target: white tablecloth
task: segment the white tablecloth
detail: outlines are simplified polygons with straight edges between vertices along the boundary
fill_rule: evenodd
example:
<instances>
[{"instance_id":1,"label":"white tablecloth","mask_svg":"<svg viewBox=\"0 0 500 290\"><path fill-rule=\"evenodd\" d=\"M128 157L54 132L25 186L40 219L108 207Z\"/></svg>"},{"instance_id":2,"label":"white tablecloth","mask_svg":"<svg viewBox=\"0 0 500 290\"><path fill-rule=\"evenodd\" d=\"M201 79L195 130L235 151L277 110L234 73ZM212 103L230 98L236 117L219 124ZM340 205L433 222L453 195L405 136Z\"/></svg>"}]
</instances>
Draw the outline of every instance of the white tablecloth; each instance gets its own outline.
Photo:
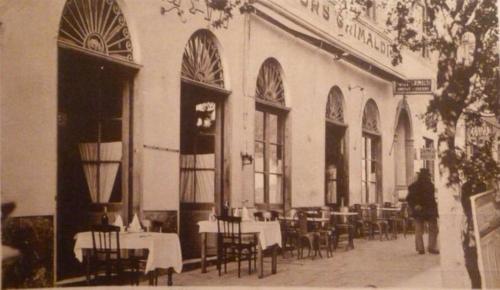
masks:
<instances>
[{"instance_id":1,"label":"white tablecloth","mask_svg":"<svg viewBox=\"0 0 500 290\"><path fill-rule=\"evenodd\" d=\"M173 233L158 233L154 232L132 233L124 232L126 233L120 233L120 249L148 249L148 255L145 270L146 273L157 268L162 268L167 269L171 267L178 273L181 273L183 264L180 244L178 235ZM75 242L74 253L76 258L81 262L83 261L83 249L93 249L91 232L82 232L75 236L76 244Z\"/></svg>"},{"instance_id":2,"label":"white tablecloth","mask_svg":"<svg viewBox=\"0 0 500 290\"><path fill-rule=\"evenodd\" d=\"M278 221L270 221L266 222L256 221L243 221L241 224L241 233L258 233L259 241L262 248L265 249L268 247L276 244L281 247L282 246L280 225ZM199 233L218 233L217 222L213 221L198 221L199 229Z\"/></svg>"}]
</instances>

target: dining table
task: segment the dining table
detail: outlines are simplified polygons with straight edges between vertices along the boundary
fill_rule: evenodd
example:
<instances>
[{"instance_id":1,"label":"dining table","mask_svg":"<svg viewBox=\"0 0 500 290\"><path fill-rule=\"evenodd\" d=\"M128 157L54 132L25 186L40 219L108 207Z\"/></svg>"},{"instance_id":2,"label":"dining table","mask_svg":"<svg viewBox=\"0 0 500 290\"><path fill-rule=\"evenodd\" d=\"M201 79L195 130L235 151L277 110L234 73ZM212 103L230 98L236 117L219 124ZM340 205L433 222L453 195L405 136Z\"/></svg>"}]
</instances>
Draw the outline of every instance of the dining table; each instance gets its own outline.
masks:
<instances>
[{"instance_id":1,"label":"dining table","mask_svg":"<svg viewBox=\"0 0 500 290\"><path fill-rule=\"evenodd\" d=\"M263 266L263 253L266 249L270 249L272 253L272 274L277 274L277 254L278 248L282 246L282 238L280 224L278 221L265 221L243 220L241 223L241 234L253 234L258 238L257 255L257 271L259 279L264 277ZM207 256L207 233L218 234L218 228L217 221L213 220L207 220L198 222L199 229L199 233L201 236L201 270L203 274L207 272L206 264Z\"/></svg>"},{"instance_id":2,"label":"dining table","mask_svg":"<svg viewBox=\"0 0 500 290\"><path fill-rule=\"evenodd\" d=\"M146 232L129 232L125 231L119 233L120 245L120 249L139 250L147 250L147 258L144 273L152 272L156 274L158 269L167 269L167 285L170 286L173 284L172 279L172 272L181 273L183 265L180 243L178 235L174 233ZM74 255L78 261L83 262L84 256L90 254L89 250L93 249L92 233L89 231L77 233L75 237ZM116 248L116 244L111 246ZM89 260L87 256L87 264Z\"/></svg>"}]
</instances>

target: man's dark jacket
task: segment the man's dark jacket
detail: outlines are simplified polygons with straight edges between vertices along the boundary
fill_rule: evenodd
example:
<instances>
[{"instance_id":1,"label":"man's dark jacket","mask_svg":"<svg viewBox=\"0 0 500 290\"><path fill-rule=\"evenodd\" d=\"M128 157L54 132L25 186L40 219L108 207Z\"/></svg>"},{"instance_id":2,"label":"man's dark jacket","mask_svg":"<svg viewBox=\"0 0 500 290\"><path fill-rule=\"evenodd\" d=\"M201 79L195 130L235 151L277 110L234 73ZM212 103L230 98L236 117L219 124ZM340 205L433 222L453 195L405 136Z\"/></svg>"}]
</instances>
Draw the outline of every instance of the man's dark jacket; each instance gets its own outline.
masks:
<instances>
[{"instance_id":1,"label":"man's dark jacket","mask_svg":"<svg viewBox=\"0 0 500 290\"><path fill-rule=\"evenodd\" d=\"M433 183L427 178L420 178L410 185L408 189L409 193L408 192L407 200L409 207L411 213L414 218L418 218L426 220L438 217L437 205L435 199L435 191ZM420 210L414 208L418 205L422 206Z\"/></svg>"}]
</instances>

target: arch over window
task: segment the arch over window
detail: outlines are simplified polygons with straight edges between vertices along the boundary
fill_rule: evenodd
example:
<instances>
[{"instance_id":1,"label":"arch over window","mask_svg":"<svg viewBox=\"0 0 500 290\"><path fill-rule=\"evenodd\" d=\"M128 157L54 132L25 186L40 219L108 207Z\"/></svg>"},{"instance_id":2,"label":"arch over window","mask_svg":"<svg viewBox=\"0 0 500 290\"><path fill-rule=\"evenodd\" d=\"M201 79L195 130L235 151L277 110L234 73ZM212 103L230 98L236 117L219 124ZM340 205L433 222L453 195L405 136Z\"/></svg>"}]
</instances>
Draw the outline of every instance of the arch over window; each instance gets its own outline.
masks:
<instances>
[{"instance_id":1,"label":"arch over window","mask_svg":"<svg viewBox=\"0 0 500 290\"><path fill-rule=\"evenodd\" d=\"M370 99L366 104L364 110L362 121L362 126L363 130L364 130L376 133L380 133L379 124L379 112L376 104L374 100Z\"/></svg>"},{"instance_id":2,"label":"arch over window","mask_svg":"<svg viewBox=\"0 0 500 290\"><path fill-rule=\"evenodd\" d=\"M221 88L224 88L224 82L223 67L218 48L213 35L208 30L199 30L192 35L187 44L184 51L181 75L184 78L195 81L200 82Z\"/></svg>"},{"instance_id":3,"label":"arch over window","mask_svg":"<svg viewBox=\"0 0 500 290\"><path fill-rule=\"evenodd\" d=\"M326 118L340 123L344 123L343 99L343 95L340 89L336 86L332 87L329 93L327 101L326 114Z\"/></svg>"},{"instance_id":4,"label":"arch over window","mask_svg":"<svg viewBox=\"0 0 500 290\"><path fill-rule=\"evenodd\" d=\"M256 98L262 100L277 104L285 107L285 99L283 82L282 77L282 71L281 66L277 60L273 58L269 58L265 60L260 69L257 80L256 93Z\"/></svg>"},{"instance_id":5,"label":"arch over window","mask_svg":"<svg viewBox=\"0 0 500 290\"><path fill-rule=\"evenodd\" d=\"M67 0L63 10L59 31L58 39L60 43L81 48L115 58L128 61L133 63L133 49L129 30L124 16L116 0Z\"/></svg>"}]
</instances>

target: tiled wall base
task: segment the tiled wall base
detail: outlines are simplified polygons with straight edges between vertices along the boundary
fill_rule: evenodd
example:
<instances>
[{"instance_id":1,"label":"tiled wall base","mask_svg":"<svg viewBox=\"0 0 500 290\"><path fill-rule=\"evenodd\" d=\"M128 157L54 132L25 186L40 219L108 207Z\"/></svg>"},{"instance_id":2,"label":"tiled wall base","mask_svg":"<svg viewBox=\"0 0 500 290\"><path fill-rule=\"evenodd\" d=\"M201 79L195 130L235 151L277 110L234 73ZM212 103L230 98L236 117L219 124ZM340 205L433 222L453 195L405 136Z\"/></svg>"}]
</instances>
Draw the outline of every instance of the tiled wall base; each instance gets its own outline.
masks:
<instances>
[{"instance_id":1,"label":"tiled wall base","mask_svg":"<svg viewBox=\"0 0 500 290\"><path fill-rule=\"evenodd\" d=\"M2 265L2 288L30 288L53 287L53 277L54 269L53 265L54 249L53 245L54 241L54 235L53 216L32 216L28 217L16 217L8 218L2 228L2 243L20 251L21 255L10 263Z\"/></svg>"},{"instance_id":2,"label":"tiled wall base","mask_svg":"<svg viewBox=\"0 0 500 290\"><path fill-rule=\"evenodd\" d=\"M161 225L163 233L164 232L173 233L177 233L177 211L144 211L143 214L144 218L150 220L154 223Z\"/></svg>"}]
</instances>

